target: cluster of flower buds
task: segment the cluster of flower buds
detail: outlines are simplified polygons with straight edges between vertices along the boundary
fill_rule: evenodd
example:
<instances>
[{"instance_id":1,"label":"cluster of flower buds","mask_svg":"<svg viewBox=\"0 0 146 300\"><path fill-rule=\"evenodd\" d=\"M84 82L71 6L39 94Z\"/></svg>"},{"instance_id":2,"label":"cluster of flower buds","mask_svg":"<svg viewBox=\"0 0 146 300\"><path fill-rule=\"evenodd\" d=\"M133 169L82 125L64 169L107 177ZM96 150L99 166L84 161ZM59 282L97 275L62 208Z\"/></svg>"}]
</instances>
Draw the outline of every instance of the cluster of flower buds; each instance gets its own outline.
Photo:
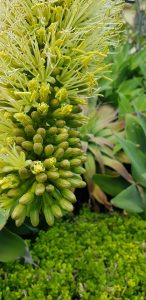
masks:
<instances>
[{"instance_id":1,"label":"cluster of flower buds","mask_svg":"<svg viewBox=\"0 0 146 300\"><path fill-rule=\"evenodd\" d=\"M39 223L39 217L40 211L43 211L48 224L52 225L54 221L54 217L61 217L63 214L62 210L71 211L73 210L73 204L76 200L75 196L72 190L75 188L81 188L85 186L81 176L85 171L82 165L86 158L81 147L78 126L79 128L80 112L79 106L67 105L60 106L62 105L58 102L55 106L46 102L49 108L46 115L44 115L43 110L33 110L30 114L16 113L13 116L13 121L15 121L15 127L13 130L17 153L25 152L26 158L29 162L28 166L18 170L18 174L13 175L14 178L9 179L9 183L6 185L6 176L1 183L1 187L2 191L6 191L10 201L5 202L4 206L10 203L10 205L14 204L14 208L12 209L11 216L15 221L17 226L19 226L23 223L26 216L30 218L33 226L37 226ZM72 123L72 128L69 127L68 123ZM56 102L57 99L52 99ZM41 123L42 127L39 127Z\"/></svg>"},{"instance_id":2,"label":"cluster of flower buds","mask_svg":"<svg viewBox=\"0 0 146 300\"><path fill-rule=\"evenodd\" d=\"M29 217L33 226L38 226L40 214L44 214L47 224L52 225L55 217L61 217L64 211L72 211L76 199L73 192L75 188L81 188L86 185L81 176L85 171L82 166L86 159L85 155L81 147L79 129L87 119L82 113L82 105L86 104L86 99L91 94L97 95L97 74L106 68L101 67L116 26L119 23L115 20L119 14L121 0L117 1L117 13L112 14L114 4L112 0L108 1L104 0L100 1L94 0L26 0L10 0L4 1L0 0L0 5L2 9L0 24L2 31L0 35L0 63L1 67L0 90L0 126L0 208L7 210L17 226L22 225L26 217Z\"/></svg>"}]
</instances>

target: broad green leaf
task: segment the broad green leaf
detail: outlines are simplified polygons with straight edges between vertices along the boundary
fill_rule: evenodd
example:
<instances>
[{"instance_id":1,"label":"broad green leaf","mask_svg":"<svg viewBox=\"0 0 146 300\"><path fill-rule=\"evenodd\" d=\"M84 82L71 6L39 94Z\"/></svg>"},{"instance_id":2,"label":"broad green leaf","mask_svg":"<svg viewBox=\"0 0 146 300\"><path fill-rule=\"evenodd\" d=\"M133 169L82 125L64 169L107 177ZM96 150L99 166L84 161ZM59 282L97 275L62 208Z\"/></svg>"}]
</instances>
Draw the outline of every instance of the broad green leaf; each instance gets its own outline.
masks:
<instances>
[{"instance_id":1,"label":"broad green leaf","mask_svg":"<svg viewBox=\"0 0 146 300\"><path fill-rule=\"evenodd\" d=\"M117 137L118 141L120 142L125 152L129 158L133 166L136 171L137 172L141 174L145 173L146 169L146 156L142 153L144 152L140 151L139 146L135 144L130 141L124 139L118 136Z\"/></svg>"},{"instance_id":2,"label":"broad green leaf","mask_svg":"<svg viewBox=\"0 0 146 300\"><path fill-rule=\"evenodd\" d=\"M9 215L9 210L5 210L1 208L0 209L0 230L4 227L8 219Z\"/></svg>"},{"instance_id":3,"label":"broad green leaf","mask_svg":"<svg viewBox=\"0 0 146 300\"><path fill-rule=\"evenodd\" d=\"M113 175L115 176L104 174L97 174L93 176L93 181L98 185L99 185L104 192L112 196L115 196L128 187L128 183L121 177L116 175L117 176Z\"/></svg>"},{"instance_id":4,"label":"broad green leaf","mask_svg":"<svg viewBox=\"0 0 146 300\"><path fill-rule=\"evenodd\" d=\"M14 260L20 256L24 256L25 254L26 249L26 245L24 241L18 236L5 228L0 231L0 261L3 262L13 261Z\"/></svg>"},{"instance_id":5,"label":"broad green leaf","mask_svg":"<svg viewBox=\"0 0 146 300\"><path fill-rule=\"evenodd\" d=\"M135 144L139 145L139 149L145 153L146 151L146 136L142 127L139 123L137 117L130 114L127 114L126 117L126 135L127 139Z\"/></svg>"},{"instance_id":6,"label":"broad green leaf","mask_svg":"<svg viewBox=\"0 0 146 300\"><path fill-rule=\"evenodd\" d=\"M142 200L140 196L140 194L135 185L131 185L131 186L127 188L127 189L123 191L114 198L112 199L111 203L115 206L125 210L132 213L139 213L143 212L144 209L143 208Z\"/></svg>"}]
</instances>

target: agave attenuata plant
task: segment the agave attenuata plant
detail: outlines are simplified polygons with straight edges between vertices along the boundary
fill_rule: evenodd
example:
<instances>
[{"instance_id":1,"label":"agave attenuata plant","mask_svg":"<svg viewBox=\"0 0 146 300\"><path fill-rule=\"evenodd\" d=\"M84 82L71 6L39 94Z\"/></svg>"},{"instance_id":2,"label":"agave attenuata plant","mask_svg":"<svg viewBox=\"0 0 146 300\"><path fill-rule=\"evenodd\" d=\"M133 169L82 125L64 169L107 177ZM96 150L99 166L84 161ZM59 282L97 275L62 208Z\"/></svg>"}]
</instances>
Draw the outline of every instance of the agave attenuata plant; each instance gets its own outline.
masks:
<instances>
[{"instance_id":1,"label":"agave attenuata plant","mask_svg":"<svg viewBox=\"0 0 146 300\"><path fill-rule=\"evenodd\" d=\"M89 193L91 198L96 200L104 205L109 208L111 207L106 195L98 185L93 182L93 177L96 173L100 173L104 174L106 173L117 174L123 177L126 181L131 182L132 178L126 169L122 162L128 162L127 158L121 150L121 148L116 138L116 134L122 137L124 136L124 120L118 118L118 112L112 107L108 105L99 105L99 107L95 109L95 105L88 107L88 111L85 112L88 114L88 120L87 124L83 125L80 130L80 135L82 143L83 148L87 155L87 160L85 166L86 171L84 175L86 181L88 185Z\"/></svg>"}]
</instances>

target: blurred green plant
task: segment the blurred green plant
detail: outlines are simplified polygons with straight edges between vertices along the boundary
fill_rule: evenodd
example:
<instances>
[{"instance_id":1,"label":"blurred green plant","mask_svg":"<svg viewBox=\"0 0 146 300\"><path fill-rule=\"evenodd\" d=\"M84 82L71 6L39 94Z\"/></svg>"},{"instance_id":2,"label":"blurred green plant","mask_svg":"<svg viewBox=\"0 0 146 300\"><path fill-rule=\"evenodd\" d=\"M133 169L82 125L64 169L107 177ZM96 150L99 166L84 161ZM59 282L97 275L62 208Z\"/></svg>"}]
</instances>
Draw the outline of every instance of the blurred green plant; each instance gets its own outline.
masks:
<instances>
[{"instance_id":1,"label":"blurred green plant","mask_svg":"<svg viewBox=\"0 0 146 300\"><path fill-rule=\"evenodd\" d=\"M146 61L146 47L142 48L140 51L136 52L131 49L131 45L127 42L123 47L122 44L119 48L108 57L108 63L112 63L111 69L111 73L107 76L112 80L103 79L100 81L101 89L101 93L104 96L99 98L99 101L108 103L119 109L119 115L123 117L127 113L134 112L134 105L136 105L138 111L146 111L146 67L145 69Z\"/></svg>"},{"instance_id":2,"label":"blurred green plant","mask_svg":"<svg viewBox=\"0 0 146 300\"><path fill-rule=\"evenodd\" d=\"M118 120L118 115L115 109L108 105L102 105L96 108L96 101L92 101L92 105L90 104L86 113L89 119L87 124L83 125L80 130L80 136L82 143L83 148L86 153L87 157L87 161L85 163L85 171L84 177L86 181L88 186L89 194L92 200L94 199L103 204L109 209L111 208L111 204L110 204L104 191L107 192L107 186L105 180L110 178L115 184L115 179L121 182L121 188L126 187L127 185L122 178L124 178L127 182L131 182L132 178L128 172L122 162L128 162L127 158L121 150L121 148L115 136L117 132L121 137L124 136L124 124L123 120ZM117 191L115 185L111 186L112 192L113 197ZM119 185L118 190L119 192Z\"/></svg>"},{"instance_id":3,"label":"blurred green plant","mask_svg":"<svg viewBox=\"0 0 146 300\"><path fill-rule=\"evenodd\" d=\"M28 264L23 264L22 260L14 263L0 264L0 300L54 300L58 299L63 300L81 299L86 300L111 300L115 299L126 300L145 300L146 282L146 275L145 271L146 267L145 251L146 247L145 236L145 221L139 216L122 216L118 214L110 215L92 213L85 209L77 218L64 221L60 220L56 221L55 225L46 232L40 232L39 236L31 246L31 251L35 265Z\"/></svg>"},{"instance_id":4,"label":"blurred green plant","mask_svg":"<svg viewBox=\"0 0 146 300\"><path fill-rule=\"evenodd\" d=\"M126 121L125 128L126 134L125 139L117 135L117 138L122 147L124 151L128 157L131 163L131 172L133 180L128 188L124 190L111 200L112 204L125 210L129 212L133 212L138 213L142 212L146 210L146 118L144 114L139 112L135 115L129 114L126 115Z\"/></svg>"}]
</instances>

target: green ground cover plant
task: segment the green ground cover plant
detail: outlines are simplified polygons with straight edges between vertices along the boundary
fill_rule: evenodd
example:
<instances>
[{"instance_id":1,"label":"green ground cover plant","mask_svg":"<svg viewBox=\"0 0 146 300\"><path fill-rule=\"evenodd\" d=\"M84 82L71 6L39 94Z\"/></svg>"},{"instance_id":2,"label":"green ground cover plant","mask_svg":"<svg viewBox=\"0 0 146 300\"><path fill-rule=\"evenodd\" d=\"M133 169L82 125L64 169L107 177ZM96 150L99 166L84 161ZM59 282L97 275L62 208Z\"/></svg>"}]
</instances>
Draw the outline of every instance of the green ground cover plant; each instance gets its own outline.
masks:
<instances>
[{"instance_id":1,"label":"green ground cover plant","mask_svg":"<svg viewBox=\"0 0 146 300\"><path fill-rule=\"evenodd\" d=\"M142 300L146 299L146 228L145 221L139 216L125 216L117 214L111 215L102 214L98 215L85 209L78 217L59 221L50 229L47 232L41 231L35 243L31 245L31 253L34 261L33 265L19 261L12 263L0 265L0 300L31 300L35 299L42 300L76 300L80 299L89 300Z\"/></svg>"}]
</instances>

